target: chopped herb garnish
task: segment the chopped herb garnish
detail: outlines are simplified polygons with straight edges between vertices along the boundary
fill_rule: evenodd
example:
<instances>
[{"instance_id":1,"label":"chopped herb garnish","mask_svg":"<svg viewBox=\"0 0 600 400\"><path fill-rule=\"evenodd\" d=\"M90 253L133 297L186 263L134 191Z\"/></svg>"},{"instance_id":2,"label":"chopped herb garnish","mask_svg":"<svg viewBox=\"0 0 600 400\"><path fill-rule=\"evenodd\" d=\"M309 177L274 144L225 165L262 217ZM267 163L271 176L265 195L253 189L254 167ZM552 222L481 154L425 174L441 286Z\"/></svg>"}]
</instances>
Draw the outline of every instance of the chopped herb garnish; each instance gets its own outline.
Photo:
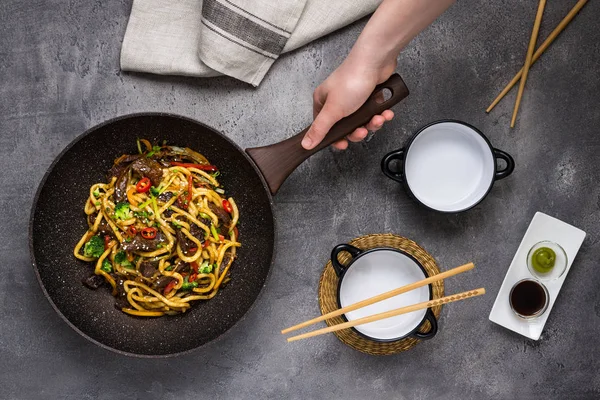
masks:
<instances>
[{"instance_id":1,"label":"chopped herb garnish","mask_svg":"<svg viewBox=\"0 0 600 400\"><path fill-rule=\"evenodd\" d=\"M148 219L149 217L153 215L153 213L145 211L134 211L134 216L140 218L144 218Z\"/></svg>"},{"instance_id":2,"label":"chopped herb garnish","mask_svg":"<svg viewBox=\"0 0 600 400\"><path fill-rule=\"evenodd\" d=\"M219 238L219 237L218 233L214 225L212 223L210 226L210 230L212 234L214 239L217 241L221 240Z\"/></svg>"},{"instance_id":3,"label":"chopped herb garnish","mask_svg":"<svg viewBox=\"0 0 600 400\"><path fill-rule=\"evenodd\" d=\"M156 153L160 151L161 149L161 147L159 146L153 146L152 150L145 156L148 157L148 158L152 156Z\"/></svg>"},{"instance_id":4,"label":"chopped herb garnish","mask_svg":"<svg viewBox=\"0 0 600 400\"><path fill-rule=\"evenodd\" d=\"M93 193L94 197L96 198L100 197L100 193L99 190L95 190Z\"/></svg>"}]
</instances>

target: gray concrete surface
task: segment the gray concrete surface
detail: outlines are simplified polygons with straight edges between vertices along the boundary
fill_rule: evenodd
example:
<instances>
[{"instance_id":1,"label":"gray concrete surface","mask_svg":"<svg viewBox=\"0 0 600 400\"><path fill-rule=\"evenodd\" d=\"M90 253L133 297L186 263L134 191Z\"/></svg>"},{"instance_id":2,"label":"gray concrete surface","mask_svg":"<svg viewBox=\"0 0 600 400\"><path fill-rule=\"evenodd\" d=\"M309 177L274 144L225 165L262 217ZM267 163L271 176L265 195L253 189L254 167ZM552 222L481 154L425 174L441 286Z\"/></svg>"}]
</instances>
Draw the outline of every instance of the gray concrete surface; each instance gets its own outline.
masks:
<instances>
[{"instance_id":1,"label":"gray concrete surface","mask_svg":"<svg viewBox=\"0 0 600 400\"><path fill-rule=\"evenodd\" d=\"M592 0L531 71L516 130L508 129L515 90L489 116L482 112L522 63L535 11L534 1L461 1L408 46L399 59L399 70L413 92L396 110L397 118L369 143L353 145L348 152L322 151L294 173L274 200L278 226L273 272L258 306L221 340L184 357L154 360L129 358L100 349L71 330L54 312L38 287L28 256L27 222L35 189L53 158L83 130L114 116L141 111L167 111L192 117L218 128L245 147L281 140L310 123L312 89L342 61L362 27L363 21L280 59L257 90L227 78L208 80L120 73L117 59L131 1L72 1L2 0L0 10L0 210L0 399L267 399L587 399L600 398L600 276L598 272L600 229L600 106L600 4ZM318 314L317 291L318 277L332 247L355 236L377 232L395 232L420 242L445 269L473 260L477 270L447 282L447 294L485 285L487 296L444 308L438 337L403 354L386 357L367 356L344 346L332 335L287 345L277 330ZM387 151L400 147L418 126L439 118L459 118L480 127L498 147L513 154L518 166L513 176L497 184L485 202L470 212L455 216L440 215L418 208L395 183L381 175L378 162ZM535 211L543 211L584 229L589 234L565 283L539 342L531 341L489 322L487 317L508 266ZM549 2L540 34L545 38L576 0Z\"/></svg>"}]
</instances>

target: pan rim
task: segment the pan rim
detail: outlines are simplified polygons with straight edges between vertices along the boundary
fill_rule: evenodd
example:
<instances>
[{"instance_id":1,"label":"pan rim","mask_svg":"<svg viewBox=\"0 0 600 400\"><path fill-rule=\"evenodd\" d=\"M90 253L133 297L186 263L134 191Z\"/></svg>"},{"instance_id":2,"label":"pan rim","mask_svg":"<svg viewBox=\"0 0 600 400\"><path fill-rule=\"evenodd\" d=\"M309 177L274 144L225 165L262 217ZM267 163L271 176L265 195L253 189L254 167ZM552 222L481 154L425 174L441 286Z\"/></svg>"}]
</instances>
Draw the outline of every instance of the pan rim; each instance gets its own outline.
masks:
<instances>
[{"instance_id":1,"label":"pan rim","mask_svg":"<svg viewBox=\"0 0 600 400\"><path fill-rule=\"evenodd\" d=\"M254 162L240 146L231 139L219 131L208 125L189 117L167 112L136 112L111 118L89 128L74 138L54 159L45 172L36 190L30 211L28 225L28 244L30 259L35 275L44 295L56 313L76 332L89 341L105 349L118 354L133 357L150 359L175 357L191 353L221 340L241 322L245 319L254 308L263 295L264 289L270 281L273 263L275 256L277 229L277 220L274 213L273 198L264 177ZM261 182L268 199L273 225L273 245L267 274L257 296L250 306L234 324L217 337L205 343L193 348L179 352L164 354L140 354L117 349L100 342L85 333L74 325L58 308L47 291L42 281L38 268L35 256L33 242L33 229L35 213L41 192L44 187L49 176L63 157L75 144L95 131L109 124L122 120L137 117L169 117L184 120L201 126L210 130L218 135L230 144L249 161Z\"/></svg>"}]
</instances>

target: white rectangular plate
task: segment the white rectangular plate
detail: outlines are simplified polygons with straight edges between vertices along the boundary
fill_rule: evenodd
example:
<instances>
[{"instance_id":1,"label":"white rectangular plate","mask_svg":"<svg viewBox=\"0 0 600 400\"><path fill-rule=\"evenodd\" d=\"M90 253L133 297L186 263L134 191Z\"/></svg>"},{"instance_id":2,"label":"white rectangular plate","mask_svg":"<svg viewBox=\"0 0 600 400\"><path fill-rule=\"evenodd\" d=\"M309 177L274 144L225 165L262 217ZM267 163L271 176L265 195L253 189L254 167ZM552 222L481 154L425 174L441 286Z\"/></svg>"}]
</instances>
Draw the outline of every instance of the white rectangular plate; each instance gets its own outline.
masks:
<instances>
[{"instance_id":1,"label":"white rectangular plate","mask_svg":"<svg viewBox=\"0 0 600 400\"><path fill-rule=\"evenodd\" d=\"M586 235L584 231L543 213L537 212L529 226L512 261L495 301L489 316L489 320L515 332L534 340L538 340L567 275L578 251L581 246ZM509 303L509 294L514 284L521 279L533 277L527 267L527 255L532 246L539 242L547 240L557 243L565 250L568 260L567 270L559 279L544 283L548 290L550 298L548 308L544 314L537 318L526 320L520 318L513 313Z\"/></svg>"}]
</instances>

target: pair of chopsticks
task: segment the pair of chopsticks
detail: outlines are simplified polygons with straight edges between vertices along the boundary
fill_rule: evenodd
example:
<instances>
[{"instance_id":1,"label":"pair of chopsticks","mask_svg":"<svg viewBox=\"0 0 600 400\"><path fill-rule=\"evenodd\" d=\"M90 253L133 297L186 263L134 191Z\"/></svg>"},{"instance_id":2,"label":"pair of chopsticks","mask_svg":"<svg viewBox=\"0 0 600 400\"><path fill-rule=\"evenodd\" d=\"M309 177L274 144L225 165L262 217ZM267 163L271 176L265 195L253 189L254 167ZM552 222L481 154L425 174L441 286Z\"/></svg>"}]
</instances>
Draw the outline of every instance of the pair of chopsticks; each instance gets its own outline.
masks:
<instances>
[{"instance_id":1,"label":"pair of chopsticks","mask_svg":"<svg viewBox=\"0 0 600 400\"><path fill-rule=\"evenodd\" d=\"M295 336L288 338L287 341L290 342L333 332L395 316L448 303L454 302L485 294L485 288L477 289L408 306L362 318ZM305 327L346 313L387 299L443 279L456 275L474 268L474 263L469 263L450 270L393 290L372 297L304 322L281 331L282 335Z\"/></svg>"},{"instance_id":2,"label":"pair of chopsticks","mask_svg":"<svg viewBox=\"0 0 600 400\"><path fill-rule=\"evenodd\" d=\"M534 51L545 6L547 0L540 0L532 33L529 44L524 66L513 78L510 83L506 86L486 110L488 114L520 79L520 84L511 121L511 129L515 124L525 85L530 67L537 61L544 52L553 42L589 0L579 0L576 4L542 44L534 54Z\"/></svg>"}]
</instances>

